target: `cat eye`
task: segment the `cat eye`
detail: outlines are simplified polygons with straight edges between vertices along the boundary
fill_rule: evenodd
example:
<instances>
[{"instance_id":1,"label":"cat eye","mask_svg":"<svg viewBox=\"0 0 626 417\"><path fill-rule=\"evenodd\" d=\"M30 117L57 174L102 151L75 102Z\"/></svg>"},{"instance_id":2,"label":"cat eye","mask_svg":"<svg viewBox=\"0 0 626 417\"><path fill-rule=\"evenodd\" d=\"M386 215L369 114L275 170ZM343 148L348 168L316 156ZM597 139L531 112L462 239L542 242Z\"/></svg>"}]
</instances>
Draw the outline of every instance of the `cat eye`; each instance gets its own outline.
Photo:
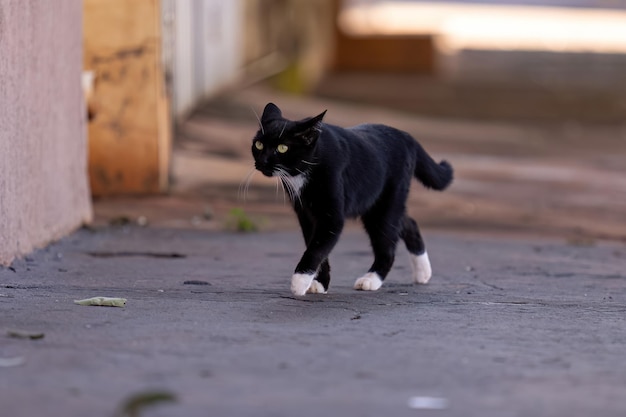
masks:
<instances>
[{"instance_id":1,"label":"cat eye","mask_svg":"<svg viewBox=\"0 0 626 417\"><path fill-rule=\"evenodd\" d=\"M288 148L288 146L284 144L279 144L277 148L277 150L279 153L283 153L287 152Z\"/></svg>"},{"instance_id":2,"label":"cat eye","mask_svg":"<svg viewBox=\"0 0 626 417\"><path fill-rule=\"evenodd\" d=\"M264 147L263 143L262 143L259 141L255 141L254 145L258 150L262 150Z\"/></svg>"}]
</instances>

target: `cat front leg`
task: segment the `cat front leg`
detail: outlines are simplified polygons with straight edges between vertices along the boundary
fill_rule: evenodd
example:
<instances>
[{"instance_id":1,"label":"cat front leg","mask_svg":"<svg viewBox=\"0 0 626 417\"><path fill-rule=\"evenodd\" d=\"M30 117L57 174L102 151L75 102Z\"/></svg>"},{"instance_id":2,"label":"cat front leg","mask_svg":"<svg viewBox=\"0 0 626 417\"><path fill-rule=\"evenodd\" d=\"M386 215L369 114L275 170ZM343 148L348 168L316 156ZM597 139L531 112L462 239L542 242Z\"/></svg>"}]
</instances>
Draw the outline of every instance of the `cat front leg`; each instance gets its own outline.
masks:
<instances>
[{"instance_id":1,"label":"cat front leg","mask_svg":"<svg viewBox=\"0 0 626 417\"><path fill-rule=\"evenodd\" d=\"M291 291L294 295L299 296L305 295L311 286L317 273L297 273L297 272L293 274L291 281Z\"/></svg>"},{"instance_id":2,"label":"cat front leg","mask_svg":"<svg viewBox=\"0 0 626 417\"><path fill-rule=\"evenodd\" d=\"M297 293L295 292L301 293L304 286L310 285L305 291L310 294L326 294L330 280L330 267L327 257L322 263L313 280L310 284L308 282L309 277L305 276L304 277L300 276L292 279L292 292ZM305 244L308 247L314 236L315 232L315 222L311 212L306 211L300 206L296 205L295 209L297 214Z\"/></svg>"},{"instance_id":3,"label":"cat front leg","mask_svg":"<svg viewBox=\"0 0 626 417\"><path fill-rule=\"evenodd\" d=\"M382 285L383 281L379 275L375 272L369 272L361 277L357 279L354 285L354 289L366 291L375 291L379 289Z\"/></svg>"},{"instance_id":4,"label":"cat front leg","mask_svg":"<svg viewBox=\"0 0 626 417\"><path fill-rule=\"evenodd\" d=\"M311 238L307 244L307 248L296 268L291 281L291 290L294 295L302 296L309 292L313 293L326 292L330 277L329 273L330 269L328 262L328 256L336 244L343 228L343 218L339 218L326 222L318 222L312 233ZM318 276L318 280L314 279Z\"/></svg>"},{"instance_id":5,"label":"cat front leg","mask_svg":"<svg viewBox=\"0 0 626 417\"><path fill-rule=\"evenodd\" d=\"M312 294L326 294L328 290L330 279L330 267L327 258L322 263L319 270L310 285L306 292Z\"/></svg>"}]
</instances>

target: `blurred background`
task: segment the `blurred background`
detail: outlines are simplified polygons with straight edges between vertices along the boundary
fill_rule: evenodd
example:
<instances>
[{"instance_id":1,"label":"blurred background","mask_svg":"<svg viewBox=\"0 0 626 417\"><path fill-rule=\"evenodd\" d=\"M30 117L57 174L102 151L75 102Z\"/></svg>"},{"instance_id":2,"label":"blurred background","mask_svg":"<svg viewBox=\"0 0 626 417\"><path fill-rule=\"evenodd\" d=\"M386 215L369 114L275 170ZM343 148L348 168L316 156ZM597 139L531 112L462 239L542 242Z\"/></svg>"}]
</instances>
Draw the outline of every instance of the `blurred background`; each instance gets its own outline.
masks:
<instances>
[{"instance_id":1,"label":"blurred background","mask_svg":"<svg viewBox=\"0 0 626 417\"><path fill-rule=\"evenodd\" d=\"M0 63L4 85L14 85L0 101L5 109L10 100L28 108L34 101L60 108L66 103L57 93L18 94L20 83L40 78L40 71L63 60L72 70L51 74L41 85L48 88L66 77L82 74L85 104L74 95L66 100L72 114L77 103L87 108L88 159L84 159L89 187L77 186L54 218L69 217L65 227L32 239L38 243L93 217L87 205L94 199L95 225L126 222L173 227L228 228L234 217L245 215L255 228L268 230L296 226L289 207L274 182L255 174L247 187L244 181L252 167L249 145L257 127L256 115L269 100L278 104L289 119L303 118L328 109L326 122L347 126L368 122L385 123L410 132L437 159L449 159L456 169L456 183L446 193L434 193L415 187L408 210L426 227L501 233L555 234L585 245L599 238L626 241L626 161L626 0L469 0L465 1L363 0L62 0L58 9L33 4L20 11L16 0L0 0L0 44L6 53ZM37 55L37 47L47 50L46 39L26 23L44 24L50 20L65 23L55 56ZM11 203L17 184L0 183L4 215L3 235L9 236L22 203ZM41 135L32 134L32 141L19 141L19 117L0 121L14 127L1 133L5 148L10 140L36 148ZM80 158L65 182L80 184ZM66 58L81 41L82 64ZM15 170L6 162L3 175L13 175ZM28 39L34 50L19 47ZM59 143L69 136L60 132ZM83 134L79 125L74 136Z\"/></svg>"},{"instance_id":2,"label":"blurred background","mask_svg":"<svg viewBox=\"0 0 626 417\"><path fill-rule=\"evenodd\" d=\"M267 101L275 101L289 118L304 118L328 108L327 121L346 126L369 122L389 123L413 134L436 157L451 160L457 170L457 180L449 192L438 194L415 189L408 209L427 227L498 232L563 233L568 239L625 238L622 213L626 213L625 147L626 133L626 1L565 0L469 1L296 0L180 1L145 2L156 9L151 22L137 9L132 31L142 23L155 29L156 43L151 44L160 68L154 78L162 78L164 112L146 116L172 138L156 144L160 156L151 163L160 167L159 181L149 168L134 182L127 174L114 181L115 173L140 166L141 162L121 161L118 150L105 159L97 150L103 142L103 155L113 150L103 137L120 105L100 106L90 124L91 190L97 196L167 192L181 198L156 198L153 209L162 205L170 222L193 223L195 228L224 226L233 207L244 209L262 229L296 226L274 181L255 174L243 193L240 186L253 166L248 145L257 128L256 118ZM112 54L113 44L104 49L99 40L111 42L110 30L102 30L101 8L113 13L112 2L85 1L85 68L95 72L95 102L105 101L111 87L105 78L111 63L93 65L93 57ZM95 212L104 220L118 217L119 200L102 200ZM132 199L125 215L133 219L144 216L158 222L160 216L140 206L132 210ZM119 49L141 47L141 41L123 35ZM145 103L145 96L138 96L132 103ZM110 170L103 182L98 173ZM134 13L126 4L124 13ZM177 207L173 218L170 204Z\"/></svg>"}]
</instances>

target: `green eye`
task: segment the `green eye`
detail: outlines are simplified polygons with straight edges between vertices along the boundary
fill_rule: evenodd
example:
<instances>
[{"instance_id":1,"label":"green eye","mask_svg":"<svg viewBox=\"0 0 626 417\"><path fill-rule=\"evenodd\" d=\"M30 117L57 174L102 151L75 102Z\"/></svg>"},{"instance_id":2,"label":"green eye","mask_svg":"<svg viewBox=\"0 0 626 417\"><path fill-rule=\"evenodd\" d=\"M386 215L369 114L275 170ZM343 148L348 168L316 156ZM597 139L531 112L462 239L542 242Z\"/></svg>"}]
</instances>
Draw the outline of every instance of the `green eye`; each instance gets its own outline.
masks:
<instances>
[{"instance_id":1,"label":"green eye","mask_svg":"<svg viewBox=\"0 0 626 417\"><path fill-rule=\"evenodd\" d=\"M259 141L255 141L254 145L258 150L262 150L264 147L263 143L262 143Z\"/></svg>"},{"instance_id":2,"label":"green eye","mask_svg":"<svg viewBox=\"0 0 626 417\"><path fill-rule=\"evenodd\" d=\"M287 152L288 148L288 146L284 144L279 144L277 148L277 150L279 153L283 153Z\"/></svg>"}]
</instances>

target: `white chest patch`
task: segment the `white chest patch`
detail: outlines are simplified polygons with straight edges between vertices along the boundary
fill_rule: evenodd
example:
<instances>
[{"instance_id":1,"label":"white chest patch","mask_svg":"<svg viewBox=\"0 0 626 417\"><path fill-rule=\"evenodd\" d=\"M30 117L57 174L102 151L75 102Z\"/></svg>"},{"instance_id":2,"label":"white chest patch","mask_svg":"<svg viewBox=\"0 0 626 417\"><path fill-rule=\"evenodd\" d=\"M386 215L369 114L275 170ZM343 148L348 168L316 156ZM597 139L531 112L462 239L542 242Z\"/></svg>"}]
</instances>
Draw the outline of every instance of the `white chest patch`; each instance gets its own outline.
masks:
<instances>
[{"instance_id":1,"label":"white chest patch","mask_svg":"<svg viewBox=\"0 0 626 417\"><path fill-rule=\"evenodd\" d=\"M308 179L306 175L300 174L295 176L291 176L287 174L285 170L279 169L275 171L274 175L276 175L280 178L279 180L292 201L300 200L300 194L302 189L305 185Z\"/></svg>"},{"instance_id":2,"label":"white chest patch","mask_svg":"<svg viewBox=\"0 0 626 417\"><path fill-rule=\"evenodd\" d=\"M306 183L307 182L307 178L304 174L299 174L299 175L291 177L287 177L285 178L288 183L289 183L294 194L294 195L299 196L302 189Z\"/></svg>"}]
</instances>

